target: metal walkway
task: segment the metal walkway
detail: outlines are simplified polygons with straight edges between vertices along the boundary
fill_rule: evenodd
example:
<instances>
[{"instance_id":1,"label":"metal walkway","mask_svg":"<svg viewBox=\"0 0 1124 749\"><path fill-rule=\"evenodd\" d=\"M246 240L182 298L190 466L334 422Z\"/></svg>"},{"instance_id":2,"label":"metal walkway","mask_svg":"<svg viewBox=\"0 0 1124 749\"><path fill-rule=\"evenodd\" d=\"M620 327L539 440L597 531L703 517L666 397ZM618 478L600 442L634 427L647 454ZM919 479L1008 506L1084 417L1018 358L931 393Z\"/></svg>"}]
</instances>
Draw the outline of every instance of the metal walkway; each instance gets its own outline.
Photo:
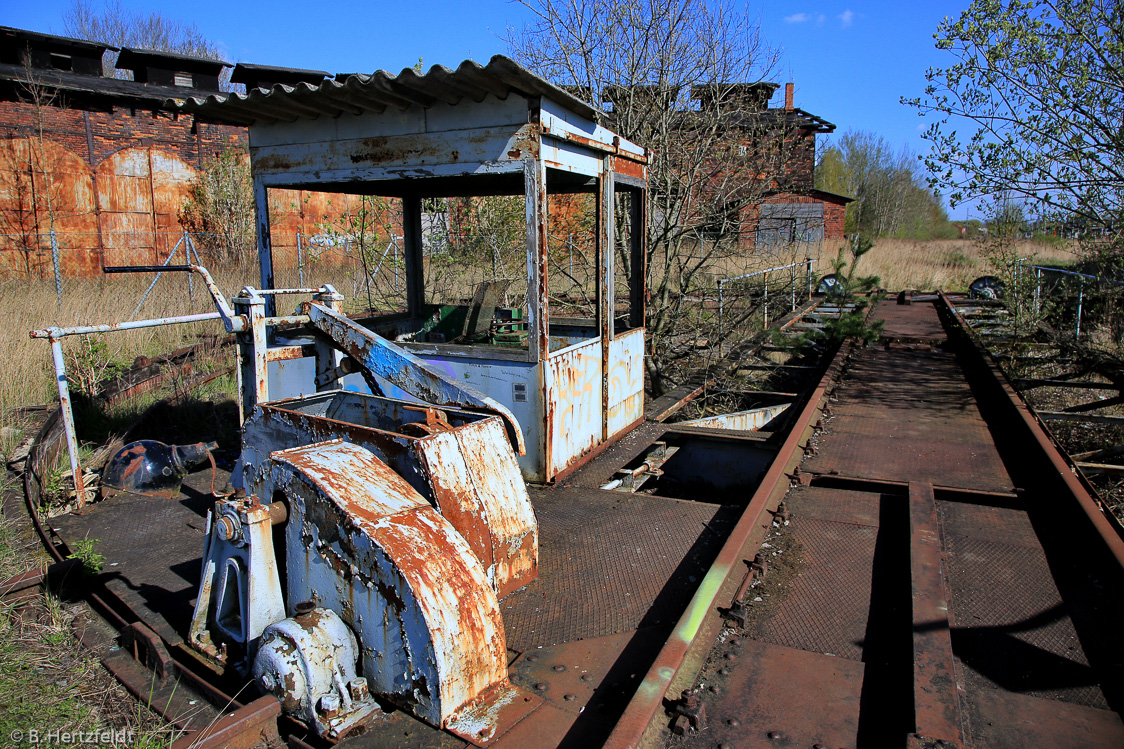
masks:
<instances>
[{"instance_id":1,"label":"metal walkway","mask_svg":"<svg viewBox=\"0 0 1124 749\"><path fill-rule=\"evenodd\" d=\"M885 323L884 346L857 351L831 396L823 426L797 484L785 495L785 508L761 550L768 570L750 590L747 626L720 643L698 681L709 721L706 730L673 746L899 746L907 736L911 746L1124 746L1120 689L1122 663L1116 607L1094 597L1103 583L1081 558L1080 536L1066 534L1066 518L1051 506L1051 497L1026 477L1018 455L1002 455L996 446L1006 435L994 433L933 304L896 305L890 301L875 311Z\"/></svg>"}]
</instances>

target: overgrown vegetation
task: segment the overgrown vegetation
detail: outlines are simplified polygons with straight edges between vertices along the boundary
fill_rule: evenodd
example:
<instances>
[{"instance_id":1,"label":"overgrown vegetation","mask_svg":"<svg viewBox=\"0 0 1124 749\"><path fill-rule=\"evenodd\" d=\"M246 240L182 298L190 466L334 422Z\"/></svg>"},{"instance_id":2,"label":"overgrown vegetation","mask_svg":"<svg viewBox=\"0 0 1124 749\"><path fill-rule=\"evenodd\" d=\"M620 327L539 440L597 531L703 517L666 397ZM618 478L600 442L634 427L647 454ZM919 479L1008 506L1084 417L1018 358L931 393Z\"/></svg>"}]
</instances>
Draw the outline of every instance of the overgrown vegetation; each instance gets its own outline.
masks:
<instances>
[{"instance_id":1,"label":"overgrown vegetation","mask_svg":"<svg viewBox=\"0 0 1124 749\"><path fill-rule=\"evenodd\" d=\"M188 195L180 209L178 219L184 230L194 235L197 248L207 266L253 255L255 240L255 209L248 153L245 149L229 146L221 152L207 161L190 185Z\"/></svg>"},{"instance_id":2,"label":"overgrown vegetation","mask_svg":"<svg viewBox=\"0 0 1124 749\"><path fill-rule=\"evenodd\" d=\"M47 731L114 731L118 745L146 748L168 746L179 734L127 693L102 666L98 659L83 648L71 632L71 624L79 608L50 593L16 606L0 602L0 700L0 735L6 745L28 746L31 731L40 731L40 743L45 743ZM21 534L14 521L0 513L0 581L48 562L36 538ZM0 473L0 487L5 494L19 489L12 473Z\"/></svg>"},{"instance_id":3,"label":"overgrown vegetation","mask_svg":"<svg viewBox=\"0 0 1124 749\"><path fill-rule=\"evenodd\" d=\"M846 208L845 231L848 235L862 233L871 237L888 237L914 239L939 239L956 237L958 229L950 224L941 202L924 183L924 175L915 153L904 147L896 152L884 138L873 133L851 130L839 137L823 151L817 164L815 179L817 188L855 198Z\"/></svg>"}]
</instances>

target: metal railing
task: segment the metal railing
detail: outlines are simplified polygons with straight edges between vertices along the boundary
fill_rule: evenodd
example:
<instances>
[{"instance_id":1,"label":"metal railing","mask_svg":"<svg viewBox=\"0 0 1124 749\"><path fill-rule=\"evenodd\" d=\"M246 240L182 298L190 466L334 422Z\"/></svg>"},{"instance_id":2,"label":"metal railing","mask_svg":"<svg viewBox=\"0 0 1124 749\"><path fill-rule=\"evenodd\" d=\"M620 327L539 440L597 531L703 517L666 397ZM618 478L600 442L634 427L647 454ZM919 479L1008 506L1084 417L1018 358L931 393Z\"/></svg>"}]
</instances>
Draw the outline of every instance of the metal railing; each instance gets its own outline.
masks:
<instances>
[{"instance_id":1,"label":"metal railing","mask_svg":"<svg viewBox=\"0 0 1124 749\"><path fill-rule=\"evenodd\" d=\"M762 309L763 307L764 325L767 329L769 322L769 273L786 270L790 271L789 287L790 293L790 312L796 309L797 268L805 268L807 294L810 296L812 291L812 278L813 258L807 258L803 261L795 261L789 264L765 269L718 280L718 352L721 357L725 333L724 321L725 303L725 288L726 284L759 276L764 276Z\"/></svg>"},{"instance_id":2,"label":"metal railing","mask_svg":"<svg viewBox=\"0 0 1124 749\"><path fill-rule=\"evenodd\" d=\"M1074 277L1078 279L1078 293L1075 326L1075 340L1079 339L1082 326L1086 280L1118 286L1124 286L1124 282L1102 276L1045 266L1027 265L1021 259L1016 261L1017 279L1028 269L1035 270L1036 281L1034 297L1035 314L1040 314L1041 310L1042 284L1043 273Z\"/></svg>"}]
</instances>

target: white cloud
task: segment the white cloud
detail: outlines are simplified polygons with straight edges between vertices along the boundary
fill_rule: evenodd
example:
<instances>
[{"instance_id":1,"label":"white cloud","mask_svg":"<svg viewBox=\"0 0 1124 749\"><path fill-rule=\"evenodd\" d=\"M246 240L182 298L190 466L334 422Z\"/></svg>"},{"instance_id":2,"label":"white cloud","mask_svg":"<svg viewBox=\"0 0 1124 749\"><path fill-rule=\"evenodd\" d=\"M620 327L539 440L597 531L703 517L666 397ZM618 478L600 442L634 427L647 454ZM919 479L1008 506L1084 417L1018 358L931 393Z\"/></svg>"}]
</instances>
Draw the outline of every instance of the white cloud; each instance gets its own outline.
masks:
<instances>
[{"instance_id":1,"label":"white cloud","mask_svg":"<svg viewBox=\"0 0 1124 749\"><path fill-rule=\"evenodd\" d=\"M825 14L821 13L816 16L816 23L818 26L822 26L826 19Z\"/></svg>"},{"instance_id":2,"label":"white cloud","mask_svg":"<svg viewBox=\"0 0 1124 749\"><path fill-rule=\"evenodd\" d=\"M809 14L801 12L783 18L784 21L788 23L801 23L806 22L809 18Z\"/></svg>"},{"instance_id":3,"label":"white cloud","mask_svg":"<svg viewBox=\"0 0 1124 749\"><path fill-rule=\"evenodd\" d=\"M847 28L852 24L853 20L855 14L849 8L837 17L840 21L843 28Z\"/></svg>"}]
</instances>

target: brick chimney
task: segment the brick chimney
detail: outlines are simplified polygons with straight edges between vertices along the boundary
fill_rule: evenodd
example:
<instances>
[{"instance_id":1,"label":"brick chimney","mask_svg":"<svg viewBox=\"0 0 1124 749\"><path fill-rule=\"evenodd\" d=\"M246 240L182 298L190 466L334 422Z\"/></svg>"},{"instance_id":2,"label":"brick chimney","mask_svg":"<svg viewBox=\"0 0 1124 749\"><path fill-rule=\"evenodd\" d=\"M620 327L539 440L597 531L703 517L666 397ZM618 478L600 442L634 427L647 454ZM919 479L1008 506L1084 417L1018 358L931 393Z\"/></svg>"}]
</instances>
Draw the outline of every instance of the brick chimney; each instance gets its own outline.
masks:
<instances>
[{"instance_id":1,"label":"brick chimney","mask_svg":"<svg viewBox=\"0 0 1124 749\"><path fill-rule=\"evenodd\" d=\"M794 106L793 100L794 96L794 83L788 82L785 86L785 104L784 108L787 112L793 110Z\"/></svg>"}]
</instances>

